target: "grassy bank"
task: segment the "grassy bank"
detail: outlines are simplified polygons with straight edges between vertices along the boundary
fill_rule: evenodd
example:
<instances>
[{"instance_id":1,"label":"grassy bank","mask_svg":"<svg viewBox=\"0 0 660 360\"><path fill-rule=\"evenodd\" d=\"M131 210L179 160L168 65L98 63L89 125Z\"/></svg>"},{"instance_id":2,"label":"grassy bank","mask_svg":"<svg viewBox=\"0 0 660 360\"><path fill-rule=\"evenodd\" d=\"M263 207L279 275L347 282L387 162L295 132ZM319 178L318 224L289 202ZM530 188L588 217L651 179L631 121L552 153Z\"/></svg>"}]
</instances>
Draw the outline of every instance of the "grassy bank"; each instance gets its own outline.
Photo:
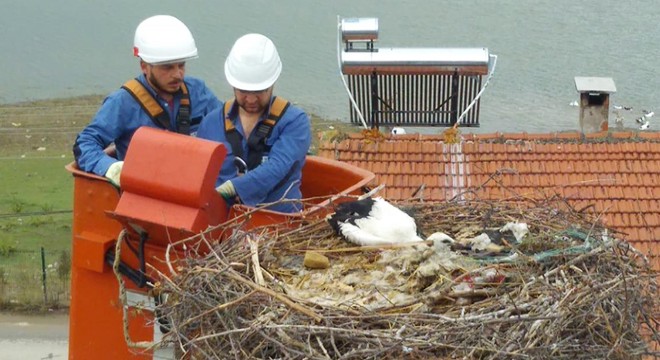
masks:
<instances>
[{"instance_id":1,"label":"grassy bank","mask_svg":"<svg viewBox=\"0 0 660 360\"><path fill-rule=\"evenodd\" d=\"M4 185L0 189L0 308L7 310L34 310L64 307L68 306L71 244L72 196L73 179L64 169L65 165L72 161L71 148L76 135L89 120L102 100L102 96L88 96L76 98L22 103L0 106L0 183Z\"/></svg>"},{"instance_id":2,"label":"grassy bank","mask_svg":"<svg viewBox=\"0 0 660 360\"><path fill-rule=\"evenodd\" d=\"M0 303L7 307L54 307L66 305L68 301L68 273L70 269L71 208L72 180L64 170L64 165L71 159L51 157L31 158L5 159L0 162L0 181L3 185L0 192Z\"/></svg>"},{"instance_id":3,"label":"grassy bank","mask_svg":"<svg viewBox=\"0 0 660 360\"><path fill-rule=\"evenodd\" d=\"M0 189L0 310L43 309L67 306L69 295L73 178L63 167L73 160L71 151L76 135L90 121L104 97L98 95L73 98L31 102L0 106L0 184L4 185ZM312 153L316 150L320 138L337 137L346 132L356 130L352 126L335 121L312 116L313 136ZM42 263L42 247L46 261ZM42 271L45 267L46 282Z\"/></svg>"}]
</instances>

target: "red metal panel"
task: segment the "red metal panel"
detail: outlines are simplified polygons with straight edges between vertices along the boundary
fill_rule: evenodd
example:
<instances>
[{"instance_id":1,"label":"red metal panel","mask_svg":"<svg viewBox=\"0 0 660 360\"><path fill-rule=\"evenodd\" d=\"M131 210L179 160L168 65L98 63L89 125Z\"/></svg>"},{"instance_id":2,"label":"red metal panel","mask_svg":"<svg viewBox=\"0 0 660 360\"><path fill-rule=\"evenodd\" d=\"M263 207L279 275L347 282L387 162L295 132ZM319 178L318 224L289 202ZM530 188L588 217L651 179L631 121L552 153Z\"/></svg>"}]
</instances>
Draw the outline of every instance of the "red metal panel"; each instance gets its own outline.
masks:
<instances>
[{"instance_id":1,"label":"red metal panel","mask_svg":"<svg viewBox=\"0 0 660 360\"><path fill-rule=\"evenodd\" d=\"M135 132L128 150L121 176L121 181L123 193L113 215L123 223L138 225L150 234L150 239L163 246L198 233L213 225L217 225L227 220L228 206L215 190L215 183L227 151L221 143L214 142L152 128L142 127Z\"/></svg>"}]
</instances>

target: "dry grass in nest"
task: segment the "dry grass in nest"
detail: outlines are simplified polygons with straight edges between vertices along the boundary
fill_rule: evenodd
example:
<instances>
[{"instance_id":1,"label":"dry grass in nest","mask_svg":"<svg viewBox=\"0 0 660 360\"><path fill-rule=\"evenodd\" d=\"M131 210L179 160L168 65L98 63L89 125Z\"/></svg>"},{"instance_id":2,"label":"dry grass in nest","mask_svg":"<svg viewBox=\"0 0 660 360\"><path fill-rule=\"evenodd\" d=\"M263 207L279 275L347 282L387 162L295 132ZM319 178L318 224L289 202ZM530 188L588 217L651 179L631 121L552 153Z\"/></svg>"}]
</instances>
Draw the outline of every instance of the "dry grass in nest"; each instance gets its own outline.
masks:
<instances>
[{"instance_id":1,"label":"dry grass in nest","mask_svg":"<svg viewBox=\"0 0 660 360\"><path fill-rule=\"evenodd\" d=\"M658 308L656 277L642 254L616 238L616 234L584 215L574 211L559 199L533 203L484 201L431 204L398 204L413 213L423 234L441 230L455 237L470 236L485 228L497 228L510 221L526 222L531 230L522 243L513 245L509 256L471 257L453 254L453 261L420 277L421 262L410 261L403 267L401 257L386 257L393 251L411 252L413 248L380 250L355 247L334 236L329 226L322 220L309 222L293 230L254 229L245 233L235 222L232 235L203 256L183 259L177 263L174 274L164 278L157 288L169 298L158 310L169 321L171 329L163 342L174 344L182 358L289 359L408 359L445 358L518 359L554 358L561 359L629 359L651 354L647 341L660 341L653 310ZM407 279L404 283L387 284L382 282L342 284L349 274L382 271L389 266L398 270L385 275L391 281ZM304 269L301 258L310 249L330 258L331 268L316 270ZM476 278L488 272L498 274L497 281L477 282ZM310 294L311 278L324 275L331 279L326 284L316 283ZM367 299L386 299L392 288L400 292L390 304ZM329 300L325 297L342 292L348 294L345 298ZM350 297L351 291L361 295Z\"/></svg>"}]
</instances>

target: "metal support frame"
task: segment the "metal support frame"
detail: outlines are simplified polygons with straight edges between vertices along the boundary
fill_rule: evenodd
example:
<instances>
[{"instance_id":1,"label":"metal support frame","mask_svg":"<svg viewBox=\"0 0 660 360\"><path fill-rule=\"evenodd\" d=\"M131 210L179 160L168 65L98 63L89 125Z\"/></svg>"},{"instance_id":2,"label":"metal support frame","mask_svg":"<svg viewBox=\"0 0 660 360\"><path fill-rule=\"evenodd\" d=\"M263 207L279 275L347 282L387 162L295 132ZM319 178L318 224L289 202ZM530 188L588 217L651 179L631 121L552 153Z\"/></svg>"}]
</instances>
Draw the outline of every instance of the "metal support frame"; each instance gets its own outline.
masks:
<instances>
[{"instance_id":1,"label":"metal support frame","mask_svg":"<svg viewBox=\"0 0 660 360\"><path fill-rule=\"evenodd\" d=\"M382 75L372 71L369 75L348 75L348 88L353 96L356 106L349 107L351 123L360 124L360 119L357 111L365 115L368 127L377 128L381 126L414 126L433 127L442 126L447 127L452 126L460 120L462 126L474 127L479 126L479 103L469 109L463 119L459 119L461 114L466 111L467 107L476 96L481 86L481 76L465 76L455 72L449 75Z\"/></svg>"},{"instance_id":2,"label":"metal support frame","mask_svg":"<svg viewBox=\"0 0 660 360\"><path fill-rule=\"evenodd\" d=\"M494 71L496 56L490 54L487 48L376 48L375 43L378 39L378 20L374 18L352 18L342 19L338 17L339 24L337 41L338 63L343 82L350 99L350 122L366 127L377 128L382 125L403 126L453 126L458 123L462 126L479 126L480 97L487 85Z\"/></svg>"}]
</instances>

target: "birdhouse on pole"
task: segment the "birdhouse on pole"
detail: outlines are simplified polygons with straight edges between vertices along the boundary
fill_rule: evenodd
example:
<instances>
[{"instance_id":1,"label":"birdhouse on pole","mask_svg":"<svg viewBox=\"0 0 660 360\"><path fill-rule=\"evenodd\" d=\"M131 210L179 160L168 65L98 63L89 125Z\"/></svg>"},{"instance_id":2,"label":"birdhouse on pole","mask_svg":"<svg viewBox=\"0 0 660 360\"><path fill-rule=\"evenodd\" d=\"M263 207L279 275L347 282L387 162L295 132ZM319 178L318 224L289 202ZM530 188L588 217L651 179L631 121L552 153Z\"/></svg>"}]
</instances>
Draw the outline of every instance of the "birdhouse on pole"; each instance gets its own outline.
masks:
<instances>
[{"instance_id":1,"label":"birdhouse on pole","mask_svg":"<svg viewBox=\"0 0 660 360\"><path fill-rule=\"evenodd\" d=\"M609 106L610 102L609 98L610 94L615 93L616 89L613 79L604 77L575 77L574 79L577 92L580 94L579 109L580 113L579 120L581 131L586 134L601 131L608 131Z\"/></svg>"}]
</instances>

